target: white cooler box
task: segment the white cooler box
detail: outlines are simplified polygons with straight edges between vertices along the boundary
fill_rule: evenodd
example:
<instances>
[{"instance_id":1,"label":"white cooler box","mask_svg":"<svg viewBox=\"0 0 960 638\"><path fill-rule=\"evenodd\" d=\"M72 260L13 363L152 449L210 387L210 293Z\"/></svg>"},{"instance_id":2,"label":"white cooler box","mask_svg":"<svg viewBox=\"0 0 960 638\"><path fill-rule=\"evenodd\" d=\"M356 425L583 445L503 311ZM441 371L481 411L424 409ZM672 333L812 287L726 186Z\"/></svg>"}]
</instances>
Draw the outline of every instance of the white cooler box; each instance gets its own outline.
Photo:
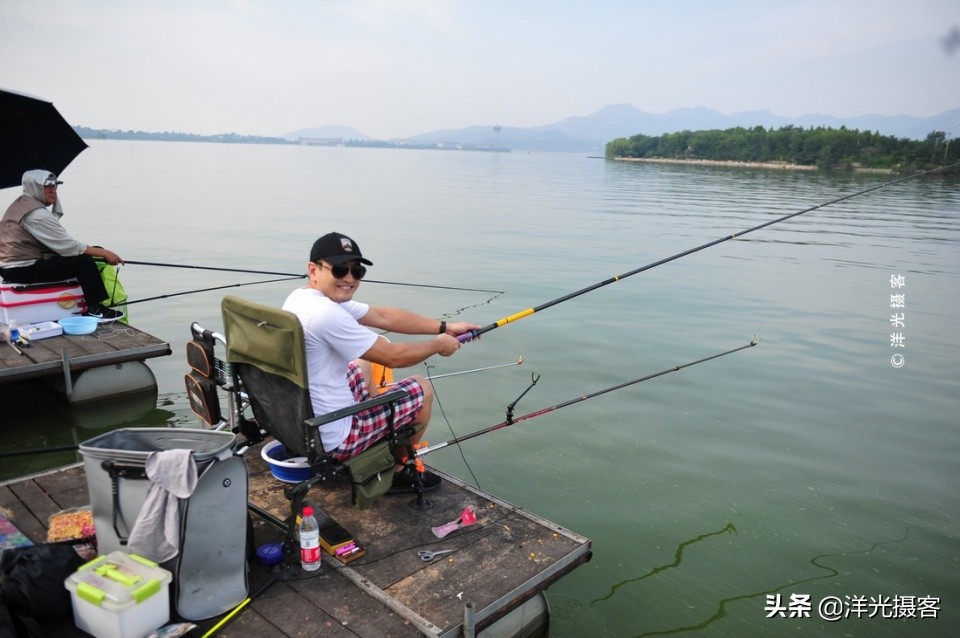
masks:
<instances>
[{"instance_id":1,"label":"white cooler box","mask_svg":"<svg viewBox=\"0 0 960 638\"><path fill-rule=\"evenodd\" d=\"M75 280L32 284L25 284L9 282L0 282L0 305L3 314L2 321L8 325L12 319L21 325L57 320L84 312L86 308L82 290Z\"/></svg>"},{"instance_id":2,"label":"white cooler box","mask_svg":"<svg viewBox=\"0 0 960 638\"><path fill-rule=\"evenodd\" d=\"M82 566L64 582L71 595L75 625L80 629L98 638L143 638L167 623L170 617L169 585L172 577L170 572L151 561L136 555L116 551L104 556L100 556Z\"/></svg>"}]
</instances>

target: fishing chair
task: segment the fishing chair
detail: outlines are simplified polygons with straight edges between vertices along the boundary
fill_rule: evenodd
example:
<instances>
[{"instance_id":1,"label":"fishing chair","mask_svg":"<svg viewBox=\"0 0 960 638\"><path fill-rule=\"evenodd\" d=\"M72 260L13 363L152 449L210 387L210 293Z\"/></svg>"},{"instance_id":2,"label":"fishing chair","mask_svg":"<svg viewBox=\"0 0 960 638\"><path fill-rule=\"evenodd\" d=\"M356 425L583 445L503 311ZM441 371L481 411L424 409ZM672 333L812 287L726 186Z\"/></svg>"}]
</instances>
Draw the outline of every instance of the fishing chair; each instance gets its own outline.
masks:
<instances>
[{"instance_id":1,"label":"fishing chair","mask_svg":"<svg viewBox=\"0 0 960 638\"><path fill-rule=\"evenodd\" d=\"M253 414L257 428L252 428L240 411L238 428L252 444L270 435L281 443L288 457L305 457L312 473L311 477L286 489L285 494L291 502L291 516L286 525L289 540L293 538L294 522L309 488L346 470L351 475L354 504L364 508L388 489L390 485L379 485L380 481L392 481L394 461L393 451L399 446L406 446L404 455L412 465L417 460L408 438L415 432L412 427L394 428L392 404L406 395L399 390L384 393L361 403L320 416L314 415L310 398L303 328L298 318L290 312L227 295L221 304L226 342L226 359L234 379L233 385ZM319 426L379 405L390 405L389 432L386 438L353 458L342 462L333 460L323 448ZM431 504L423 498L422 480L417 481L415 507L428 510ZM252 430L260 430L260 439Z\"/></svg>"}]
</instances>

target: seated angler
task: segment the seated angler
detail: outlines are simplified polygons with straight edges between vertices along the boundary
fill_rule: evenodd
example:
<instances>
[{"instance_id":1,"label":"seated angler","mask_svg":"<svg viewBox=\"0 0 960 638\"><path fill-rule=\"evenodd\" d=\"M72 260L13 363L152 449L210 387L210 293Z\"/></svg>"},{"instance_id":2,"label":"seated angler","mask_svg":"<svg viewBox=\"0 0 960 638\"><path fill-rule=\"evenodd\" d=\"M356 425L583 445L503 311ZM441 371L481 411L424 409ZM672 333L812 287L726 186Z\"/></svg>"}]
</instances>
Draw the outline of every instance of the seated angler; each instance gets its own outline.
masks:
<instances>
[{"instance_id":1,"label":"seated angler","mask_svg":"<svg viewBox=\"0 0 960 638\"><path fill-rule=\"evenodd\" d=\"M62 207L58 197L58 185L62 183L55 174L45 170L30 170L23 174L23 194L12 203L0 221L0 275L6 281L18 283L41 283L76 278L83 292L89 315L107 319L120 319L124 313L104 306L109 297L94 259L99 258L112 265L123 264L123 260L112 251L80 242L73 238L61 224Z\"/></svg>"},{"instance_id":2,"label":"seated angler","mask_svg":"<svg viewBox=\"0 0 960 638\"><path fill-rule=\"evenodd\" d=\"M282 308L295 314L303 326L311 399L315 414L325 414L370 398L370 361L393 369L413 366L436 354L451 356L461 345L455 337L481 327L463 322L447 323L398 308L370 305L353 300L370 261L363 257L356 243L340 233L328 233L314 242L307 265L309 284L290 293ZM320 426L320 434L324 449L336 460L346 460L361 452L387 435L389 407L381 406ZM419 442L430 418L433 393L425 377L415 376L401 380L391 389L405 391L408 395L394 404L394 426L419 425L411 442ZM398 458L390 494L414 491L414 469L402 464ZM375 333L371 328L405 334L435 335L429 340L394 343ZM427 471L422 478L425 491L437 488L441 478Z\"/></svg>"}]
</instances>

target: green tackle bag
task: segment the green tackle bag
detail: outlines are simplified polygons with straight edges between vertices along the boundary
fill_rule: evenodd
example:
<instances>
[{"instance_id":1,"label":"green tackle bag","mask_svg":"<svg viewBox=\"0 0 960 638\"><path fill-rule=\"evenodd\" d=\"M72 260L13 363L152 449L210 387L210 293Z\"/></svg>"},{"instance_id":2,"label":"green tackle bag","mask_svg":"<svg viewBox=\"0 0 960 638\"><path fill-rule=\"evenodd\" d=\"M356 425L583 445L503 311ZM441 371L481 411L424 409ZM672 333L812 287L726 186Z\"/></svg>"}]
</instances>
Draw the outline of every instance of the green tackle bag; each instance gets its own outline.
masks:
<instances>
[{"instance_id":1,"label":"green tackle bag","mask_svg":"<svg viewBox=\"0 0 960 638\"><path fill-rule=\"evenodd\" d=\"M119 321L125 324L129 324L129 317L126 302L128 297L123 286L119 280L117 269L113 266L105 262L97 260L97 266L100 271L101 277L108 294L106 305L114 307L124 312L124 316Z\"/></svg>"},{"instance_id":2,"label":"green tackle bag","mask_svg":"<svg viewBox=\"0 0 960 638\"><path fill-rule=\"evenodd\" d=\"M383 440L351 458L343 462L350 472L352 487L352 494L353 504L359 509L365 509L385 494L392 486L395 460L391 452L387 441Z\"/></svg>"}]
</instances>

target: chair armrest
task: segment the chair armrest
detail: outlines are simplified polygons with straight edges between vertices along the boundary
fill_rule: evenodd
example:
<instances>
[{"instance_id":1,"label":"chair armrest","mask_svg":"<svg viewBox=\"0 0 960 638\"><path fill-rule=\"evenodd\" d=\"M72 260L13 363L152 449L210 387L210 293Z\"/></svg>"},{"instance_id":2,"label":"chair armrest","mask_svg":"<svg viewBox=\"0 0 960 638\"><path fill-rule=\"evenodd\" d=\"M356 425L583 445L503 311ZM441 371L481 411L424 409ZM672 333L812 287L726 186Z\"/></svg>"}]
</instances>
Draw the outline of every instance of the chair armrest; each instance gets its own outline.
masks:
<instances>
[{"instance_id":1,"label":"chair armrest","mask_svg":"<svg viewBox=\"0 0 960 638\"><path fill-rule=\"evenodd\" d=\"M350 416L368 409L396 401L404 397L407 393L401 389L392 391L342 409L319 416L314 417L305 421L308 426L315 428L326 423Z\"/></svg>"}]
</instances>

